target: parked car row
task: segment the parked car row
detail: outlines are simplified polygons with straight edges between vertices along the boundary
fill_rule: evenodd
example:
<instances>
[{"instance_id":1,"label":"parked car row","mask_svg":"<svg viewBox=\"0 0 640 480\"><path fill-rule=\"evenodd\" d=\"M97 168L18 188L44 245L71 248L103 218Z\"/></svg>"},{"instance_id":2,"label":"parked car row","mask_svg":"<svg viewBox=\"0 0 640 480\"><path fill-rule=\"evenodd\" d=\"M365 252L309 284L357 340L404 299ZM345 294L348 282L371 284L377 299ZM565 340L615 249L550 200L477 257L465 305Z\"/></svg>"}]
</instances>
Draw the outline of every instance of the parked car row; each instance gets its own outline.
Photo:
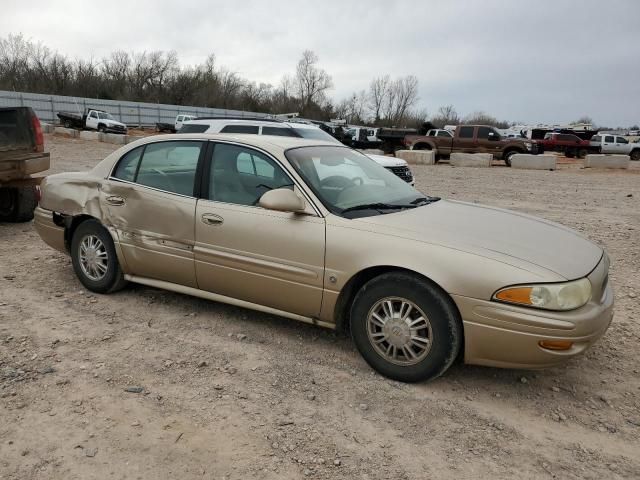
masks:
<instances>
[{"instance_id":1,"label":"parked car row","mask_svg":"<svg viewBox=\"0 0 640 480\"><path fill-rule=\"evenodd\" d=\"M312 122L296 119L285 121L267 118L253 118L214 117L210 118L200 118L186 122L178 132L182 134L191 133L216 133L239 134L266 135L285 137L304 138L315 140L327 141L341 146L341 142ZM398 158L381 155L366 155L380 165L388 169L408 183L414 185L414 177L406 161Z\"/></svg>"}]
</instances>

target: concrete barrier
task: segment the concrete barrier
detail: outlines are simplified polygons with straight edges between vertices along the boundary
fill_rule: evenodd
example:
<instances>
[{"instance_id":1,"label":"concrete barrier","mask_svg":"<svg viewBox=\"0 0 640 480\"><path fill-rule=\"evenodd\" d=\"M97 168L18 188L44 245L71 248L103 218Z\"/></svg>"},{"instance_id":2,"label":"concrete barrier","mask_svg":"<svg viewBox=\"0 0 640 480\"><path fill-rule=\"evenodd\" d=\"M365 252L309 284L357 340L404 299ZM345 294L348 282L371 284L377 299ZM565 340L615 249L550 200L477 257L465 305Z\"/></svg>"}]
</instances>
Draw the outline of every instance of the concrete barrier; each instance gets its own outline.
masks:
<instances>
[{"instance_id":1,"label":"concrete barrier","mask_svg":"<svg viewBox=\"0 0 640 480\"><path fill-rule=\"evenodd\" d=\"M79 136L79 132L77 130L68 128L60 127L55 127L54 132L55 135L65 136L67 137L76 138Z\"/></svg>"},{"instance_id":2,"label":"concrete barrier","mask_svg":"<svg viewBox=\"0 0 640 480\"><path fill-rule=\"evenodd\" d=\"M99 141L100 134L98 132L90 131L81 131L78 137L84 140L88 140Z\"/></svg>"},{"instance_id":3,"label":"concrete barrier","mask_svg":"<svg viewBox=\"0 0 640 480\"><path fill-rule=\"evenodd\" d=\"M628 155L614 155L594 154L590 154L585 156L583 163L585 168L598 168L621 169L628 169L630 158Z\"/></svg>"},{"instance_id":4,"label":"concrete barrier","mask_svg":"<svg viewBox=\"0 0 640 480\"><path fill-rule=\"evenodd\" d=\"M543 155L521 154L514 154L511 158L511 168L522 169L547 170L555 170L557 166L557 157L554 155Z\"/></svg>"},{"instance_id":5,"label":"concrete barrier","mask_svg":"<svg viewBox=\"0 0 640 480\"><path fill-rule=\"evenodd\" d=\"M41 123L42 132L45 133L49 134L54 133L54 125L47 123Z\"/></svg>"},{"instance_id":6,"label":"concrete barrier","mask_svg":"<svg viewBox=\"0 0 640 480\"><path fill-rule=\"evenodd\" d=\"M99 140L102 142L122 145L126 144L127 135L105 133L99 133Z\"/></svg>"},{"instance_id":7,"label":"concrete barrier","mask_svg":"<svg viewBox=\"0 0 640 480\"><path fill-rule=\"evenodd\" d=\"M435 165L435 152L428 150L399 150L395 152L395 156L406 161L407 163L415 165Z\"/></svg>"},{"instance_id":8,"label":"concrete barrier","mask_svg":"<svg viewBox=\"0 0 640 480\"><path fill-rule=\"evenodd\" d=\"M489 153L478 153L474 154L466 153L452 153L450 156L450 165L458 167L490 167L493 159L493 155Z\"/></svg>"}]
</instances>

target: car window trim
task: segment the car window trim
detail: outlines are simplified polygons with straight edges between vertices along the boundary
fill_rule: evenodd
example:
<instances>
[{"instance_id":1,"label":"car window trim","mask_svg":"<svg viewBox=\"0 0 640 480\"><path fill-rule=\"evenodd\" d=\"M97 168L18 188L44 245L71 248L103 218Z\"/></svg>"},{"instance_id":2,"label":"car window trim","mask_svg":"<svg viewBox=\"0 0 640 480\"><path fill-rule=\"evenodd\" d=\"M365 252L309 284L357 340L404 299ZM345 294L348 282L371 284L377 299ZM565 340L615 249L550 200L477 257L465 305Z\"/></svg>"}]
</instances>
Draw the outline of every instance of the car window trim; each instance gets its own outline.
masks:
<instances>
[{"instance_id":1,"label":"car window trim","mask_svg":"<svg viewBox=\"0 0 640 480\"><path fill-rule=\"evenodd\" d=\"M304 197L306 201L310 204L317 217L324 218L322 212L308 193L303 182L298 181L284 165L284 164L267 151L256 146L238 142L221 140L209 140L209 143L213 144L206 159L202 174L202 180L200 186L200 195L197 199L211 202L232 205L240 207L257 208L267 210L257 205L253 206L219 201L207 198L206 194L208 190L210 179L210 173L215 151L216 145L221 144L234 145L256 151L266 156L277 164L283 171L292 183Z\"/></svg>"}]
</instances>

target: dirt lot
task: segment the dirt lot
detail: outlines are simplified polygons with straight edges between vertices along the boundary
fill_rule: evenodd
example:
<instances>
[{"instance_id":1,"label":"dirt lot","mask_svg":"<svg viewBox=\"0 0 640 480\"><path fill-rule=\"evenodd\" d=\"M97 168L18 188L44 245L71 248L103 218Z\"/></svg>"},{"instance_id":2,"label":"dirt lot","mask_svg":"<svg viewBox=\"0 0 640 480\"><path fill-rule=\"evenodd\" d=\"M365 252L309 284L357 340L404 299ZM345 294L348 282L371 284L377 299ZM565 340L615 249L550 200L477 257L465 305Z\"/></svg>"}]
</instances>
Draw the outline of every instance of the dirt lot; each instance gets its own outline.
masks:
<instances>
[{"instance_id":1,"label":"dirt lot","mask_svg":"<svg viewBox=\"0 0 640 480\"><path fill-rule=\"evenodd\" d=\"M415 168L418 188L428 194L506 207L538 215L579 230L607 248L612 259L611 278L616 291L616 317L605 337L585 355L561 367L538 372L505 370L457 365L443 378L428 384L408 385L390 381L371 372L347 338L325 330L263 314L139 286L108 296L94 295L83 289L73 274L69 258L44 246L30 224L0 226L0 479L145 479L149 478L208 479L352 478L363 479L484 478L640 478L640 270L640 164L625 172L587 171L569 163L556 172L456 168L445 165ZM114 149L113 145L47 137L55 172L87 169Z\"/></svg>"}]
</instances>

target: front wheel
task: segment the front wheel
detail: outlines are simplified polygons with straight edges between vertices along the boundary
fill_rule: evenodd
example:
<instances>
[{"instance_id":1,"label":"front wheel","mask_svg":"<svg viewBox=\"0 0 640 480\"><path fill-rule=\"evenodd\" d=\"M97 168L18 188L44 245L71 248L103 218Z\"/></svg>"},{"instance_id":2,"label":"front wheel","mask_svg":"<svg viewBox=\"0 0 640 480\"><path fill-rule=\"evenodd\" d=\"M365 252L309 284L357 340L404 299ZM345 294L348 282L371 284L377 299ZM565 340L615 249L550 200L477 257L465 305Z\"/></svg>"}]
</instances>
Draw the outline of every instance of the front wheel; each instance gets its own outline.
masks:
<instances>
[{"instance_id":1,"label":"front wheel","mask_svg":"<svg viewBox=\"0 0 640 480\"><path fill-rule=\"evenodd\" d=\"M103 125L99 125L98 128L98 132L102 133L106 133L106 127Z\"/></svg>"},{"instance_id":2,"label":"front wheel","mask_svg":"<svg viewBox=\"0 0 640 480\"><path fill-rule=\"evenodd\" d=\"M510 151L505 152L503 157L505 164L509 167L511 167L511 157L518 152L512 150Z\"/></svg>"},{"instance_id":3,"label":"front wheel","mask_svg":"<svg viewBox=\"0 0 640 480\"><path fill-rule=\"evenodd\" d=\"M88 290L98 293L107 293L115 291L121 288L126 284L123 273L118 261L113 241L108 231L97 220L87 220L79 225L73 235L71 245L71 253L73 268L79 280Z\"/></svg>"},{"instance_id":4,"label":"front wheel","mask_svg":"<svg viewBox=\"0 0 640 480\"><path fill-rule=\"evenodd\" d=\"M415 382L433 379L444 373L451 365L460 351L462 340L462 329L458 312L450 299L434 285L417 276L401 272L394 272L377 277L365 284L357 295L352 306L350 324L353 341L366 362L381 374L392 379L405 382Z\"/></svg>"}]
</instances>

